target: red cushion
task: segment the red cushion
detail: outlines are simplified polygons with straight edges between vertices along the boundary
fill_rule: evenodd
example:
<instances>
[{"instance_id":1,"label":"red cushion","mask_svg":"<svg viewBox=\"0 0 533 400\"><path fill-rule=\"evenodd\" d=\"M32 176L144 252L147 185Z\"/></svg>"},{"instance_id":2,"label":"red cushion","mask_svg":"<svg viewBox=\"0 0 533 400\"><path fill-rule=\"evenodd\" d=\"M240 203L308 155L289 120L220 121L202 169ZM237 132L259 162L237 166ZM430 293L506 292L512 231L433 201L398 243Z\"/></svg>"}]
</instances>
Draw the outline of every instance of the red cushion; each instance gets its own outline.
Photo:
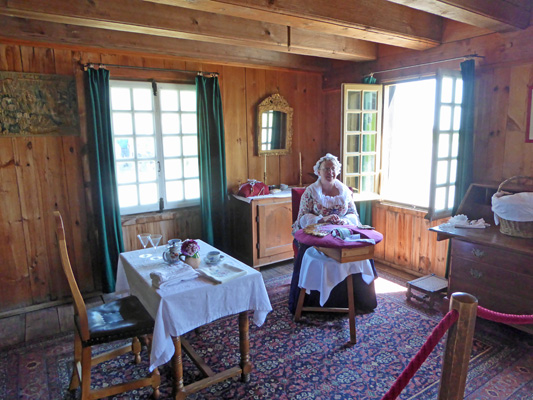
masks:
<instances>
[{"instance_id":1,"label":"red cushion","mask_svg":"<svg viewBox=\"0 0 533 400\"><path fill-rule=\"evenodd\" d=\"M363 247L372 245L371 243L361 242L346 242L340 239L334 237L330 234L322 237L307 234L301 229L294 233L295 240L310 246L315 246L331 248L346 248ZM337 227L348 228L356 234L360 234L362 239L374 239L376 244L383 240L383 235L375 230L367 230L359 229L352 225L325 225L324 229L333 229Z\"/></svg>"},{"instance_id":2,"label":"red cushion","mask_svg":"<svg viewBox=\"0 0 533 400\"><path fill-rule=\"evenodd\" d=\"M291 189L292 199L292 222L296 221L298 215L301 198L305 190L305 188L293 188Z\"/></svg>"}]
</instances>

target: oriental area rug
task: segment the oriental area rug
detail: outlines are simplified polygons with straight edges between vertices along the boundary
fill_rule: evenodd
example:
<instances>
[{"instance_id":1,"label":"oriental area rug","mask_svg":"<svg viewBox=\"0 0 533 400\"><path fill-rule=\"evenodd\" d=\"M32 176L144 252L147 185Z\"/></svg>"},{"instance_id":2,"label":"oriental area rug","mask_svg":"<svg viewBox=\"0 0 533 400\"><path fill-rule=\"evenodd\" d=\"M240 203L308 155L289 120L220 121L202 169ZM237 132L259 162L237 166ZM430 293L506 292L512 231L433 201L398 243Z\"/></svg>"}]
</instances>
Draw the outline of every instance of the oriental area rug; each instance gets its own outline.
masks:
<instances>
[{"instance_id":1,"label":"oriental area rug","mask_svg":"<svg viewBox=\"0 0 533 400\"><path fill-rule=\"evenodd\" d=\"M250 325L250 345L253 370L249 383L243 383L237 378L227 380L189 396L190 400L251 399L314 399L318 400L381 399L442 318L441 312L427 310L426 306L405 301L405 289L401 282L389 281L384 290L378 290L378 306L374 313L356 316L357 344L348 347L349 333L347 316L342 314L305 313L300 323L295 323L287 307L290 276L283 276L266 281L273 309L263 326ZM506 326L478 319L464 398L470 400L479 399L518 400L533 399L533 336ZM20 346L3 349L0 355L0 399L77 399L80 393L69 393L68 388L72 368L73 348L73 335L69 334ZM229 317L214 322L186 335L190 343L216 372L239 364L237 317ZM443 339L400 395L399 399L437 399L444 343ZM147 353L143 351L143 364L134 366L130 354L93 368L93 380L98 386L106 382L135 378L147 373ZM171 372L169 364L161 367L161 399L171 398ZM199 372L188 358L184 356L185 385L200 378ZM150 399L151 388L120 394L112 399Z\"/></svg>"}]
</instances>

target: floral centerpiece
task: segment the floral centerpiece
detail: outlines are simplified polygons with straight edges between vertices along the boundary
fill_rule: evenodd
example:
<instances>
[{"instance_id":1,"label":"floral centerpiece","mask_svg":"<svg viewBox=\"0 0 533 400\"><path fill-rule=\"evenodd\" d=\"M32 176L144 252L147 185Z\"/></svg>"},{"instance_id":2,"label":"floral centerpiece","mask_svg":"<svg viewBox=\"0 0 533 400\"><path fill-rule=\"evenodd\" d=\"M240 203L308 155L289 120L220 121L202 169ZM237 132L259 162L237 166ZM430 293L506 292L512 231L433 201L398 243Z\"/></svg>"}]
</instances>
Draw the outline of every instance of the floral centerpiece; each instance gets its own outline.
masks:
<instances>
[{"instance_id":1,"label":"floral centerpiece","mask_svg":"<svg viewBox=\"0 0 533 400\"><path fill-rule=\"evenodd\" d=\"M191 239L186 239L182 244L181 249L181 253L186 256L188 257L199 258L199 253L200 247L197 242Z\"/></svg>"}]
</instances>

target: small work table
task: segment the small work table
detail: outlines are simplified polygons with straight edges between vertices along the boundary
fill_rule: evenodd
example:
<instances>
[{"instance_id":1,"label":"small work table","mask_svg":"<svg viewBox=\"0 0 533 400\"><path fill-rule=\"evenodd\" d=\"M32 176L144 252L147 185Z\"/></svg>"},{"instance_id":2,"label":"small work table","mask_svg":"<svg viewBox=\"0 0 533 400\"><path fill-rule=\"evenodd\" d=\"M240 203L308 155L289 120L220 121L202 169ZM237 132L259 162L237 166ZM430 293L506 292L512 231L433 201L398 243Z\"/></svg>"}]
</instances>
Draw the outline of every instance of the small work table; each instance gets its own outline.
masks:
<instances>
[{"instance_id":1,"label":"small work table","mask_svg":"<svg viewBox=\"0 0 533 400\"><path fill-rule=\"evenodd\" d=\"M259 272L225 254L224 261L246 271L246 275L241 276L222 284L215 284L204 278L200 277L160 289L152 288L150 273L161 267L163 260L155 260L139 257L142 253L162 254L167 246L161 246L156 251L152 248L122 253L118 263L116 291L128 290L132 295L136 295L153 317L155 322L150 360L150 371L172 359L174 380L173 385L175 399L185 399L188 395L211 385L240 374L243 381L248 381L252 366L249 355L248 310L253 311L253 322L259 326L263 324L267 315L272 309L262 276ZM190 345L181 335L223 317L229 316L239 314L239 328L241 360L240 365L215 374L194 351ZM183 381L182 346L192 360L203 373L206 378L185 386ZM204 242L197 240L200 246L200 256L203 260L208 252L217 249Z\"/></svg>"}]
</instances>

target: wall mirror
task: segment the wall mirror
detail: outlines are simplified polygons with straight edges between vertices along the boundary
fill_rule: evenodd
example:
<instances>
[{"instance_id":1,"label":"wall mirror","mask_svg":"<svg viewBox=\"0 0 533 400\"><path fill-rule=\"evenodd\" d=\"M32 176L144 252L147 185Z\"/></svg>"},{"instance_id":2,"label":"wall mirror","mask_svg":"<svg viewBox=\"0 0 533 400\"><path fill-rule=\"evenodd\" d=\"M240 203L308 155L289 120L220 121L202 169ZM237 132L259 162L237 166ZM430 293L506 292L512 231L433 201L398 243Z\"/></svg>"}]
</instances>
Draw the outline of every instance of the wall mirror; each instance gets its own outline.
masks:
<instances>
[{"instance_id":1,"label":"wall mirror","mask_svg":"<svg viewBox=\"0 0 533 400\"><path fill-rule=\"evenodd\" d=\"M293 110L284 98L279 94L273 94L265 99L258 105L256 143L257 141L257 152L259 156L268 155L284 155L290 153L292 138L292 128Z\"/></svg>"}]
</instances>

